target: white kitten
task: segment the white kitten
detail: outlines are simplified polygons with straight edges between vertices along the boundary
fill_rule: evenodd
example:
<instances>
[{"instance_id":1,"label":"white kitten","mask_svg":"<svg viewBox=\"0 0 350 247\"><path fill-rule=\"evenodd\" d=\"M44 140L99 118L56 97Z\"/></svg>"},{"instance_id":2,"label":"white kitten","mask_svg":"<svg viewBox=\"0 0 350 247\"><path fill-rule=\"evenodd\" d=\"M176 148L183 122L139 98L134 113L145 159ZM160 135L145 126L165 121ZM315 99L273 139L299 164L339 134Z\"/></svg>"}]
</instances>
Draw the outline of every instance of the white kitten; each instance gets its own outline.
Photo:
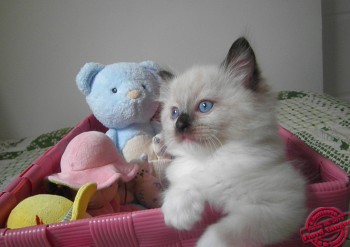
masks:
<instances>
[{"instance_id":1,"label":"white kitten","mask_svg":"<svg viewBox=\"0 0 350 247\"><path fill-rule=\"evenodd\" d=\"M161 93L163 108L161 118L165 142L168 152L175 157L166 172L170 185L164 195L164 202L162 206L166 224L181 230L190 230L201 218L206 202L212 207L223 212L224 216L216 223L208 227L197 243L201 247L240 246L255 247L282 241L298 230L305 217L305 180L284 158L284 148L278 135L274 109L275 103L259 73L254 53L246 39L241 38L235 41L221 66L207 66L195 67L173 79Z\"/></svg>"}]
</instances>

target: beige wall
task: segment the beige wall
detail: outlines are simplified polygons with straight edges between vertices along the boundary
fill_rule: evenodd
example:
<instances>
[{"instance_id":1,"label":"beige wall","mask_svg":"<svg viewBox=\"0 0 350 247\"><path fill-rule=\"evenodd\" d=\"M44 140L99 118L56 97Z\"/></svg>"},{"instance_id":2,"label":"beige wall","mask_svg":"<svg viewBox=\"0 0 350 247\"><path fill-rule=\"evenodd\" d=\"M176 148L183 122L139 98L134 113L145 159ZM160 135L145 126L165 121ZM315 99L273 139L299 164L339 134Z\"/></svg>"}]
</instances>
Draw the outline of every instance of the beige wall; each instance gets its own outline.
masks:
<instances>
[{"instance_id":1,"label":"beige wall","mask_svg":"<svg viewBox=\"0 0 350 247\"><path fill-rule=\"evenodd\" d=\"M255 49L263 73L275 90L309 90L319 92L323 92L322 59L322 35L321 4L320 0L180 0L150 0L146 1L126 0L115 1L109 0L82 0L60 1L36 0L1 0L0 8L0 138L29 136L68 126L73 126L90 112L83 97L77 89L74 80L80 68L84 63L92 61L104 63L110 63L122 61L139 61L150 59L170 66L176 71L181 71L195 63L220 63L234 40L242 34L247 35Z\"/></svg>"},{"instance_id":2,"label":"beige wall","mask_svg":"<svg viewBox=\"0 0 350 247\"><path fill-rule=\"evenodd\" d=\"M345 99L350 102L350 0L322 0L323 30L323 48L324 70L324 88L325 92L334 96Z\"/></svg>"}]
</instances>

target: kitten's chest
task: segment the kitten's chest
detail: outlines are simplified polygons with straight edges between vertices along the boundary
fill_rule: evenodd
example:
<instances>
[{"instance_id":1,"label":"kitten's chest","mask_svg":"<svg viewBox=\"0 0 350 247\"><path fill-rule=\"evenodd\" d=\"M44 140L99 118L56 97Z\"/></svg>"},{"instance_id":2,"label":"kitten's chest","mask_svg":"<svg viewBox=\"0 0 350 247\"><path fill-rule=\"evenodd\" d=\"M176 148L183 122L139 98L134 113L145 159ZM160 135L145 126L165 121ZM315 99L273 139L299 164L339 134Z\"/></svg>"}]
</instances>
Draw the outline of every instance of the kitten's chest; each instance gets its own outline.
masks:
<instances>
[{"instance_id":1,"label":"kitten's chest","mask_svg":"<svg viewBox=\"0 0 350 247\"><path fill-rule=\"evenodd\" d=\"M240 176L239 172L235 171L234 167L228 166L221 161L213 158L207 159L200 159L185 157L181 157L183 158L176 159L175 163L169 170L169 179L175 181L180 181L185 183L190 182L196 187L201 189L205 193L205 191L220 191L229 188L233 188L238 185Z\"/></svg>"},{"instance_id":2,"label":"kitten's chest","mask_svg":"<svg viewBox=\"0 0 350 247\"><path fill-rule=\"evenodd\" d=\"M214 158L209 159L188 159L178 160L178 166L173 171L176 176L175 180L189 185L187 186L197 188L204 196L209 203L213 205L220 204L228 198L240 198L247 194L249 183L246 172L248 172L241 168L239 164L232 159Z\"/></svg>"}]
</instances>

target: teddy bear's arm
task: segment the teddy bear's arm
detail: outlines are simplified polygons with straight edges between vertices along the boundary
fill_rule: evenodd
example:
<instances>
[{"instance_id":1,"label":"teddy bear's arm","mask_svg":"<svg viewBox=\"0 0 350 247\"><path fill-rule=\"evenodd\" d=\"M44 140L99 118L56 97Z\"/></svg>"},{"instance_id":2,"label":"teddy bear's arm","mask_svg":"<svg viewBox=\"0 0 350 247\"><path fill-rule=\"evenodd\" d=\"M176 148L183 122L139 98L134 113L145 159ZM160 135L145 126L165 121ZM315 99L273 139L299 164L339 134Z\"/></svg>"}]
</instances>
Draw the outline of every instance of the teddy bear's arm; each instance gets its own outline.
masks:
<instances>
[{"instance_id":1,"label":"teddy bear's arm","mask_svg":"<svg viewBox=\"0 0 350 247\"><path fill-rule=\"evenodd\" d=\"M105 134L111 139L116 147L120 150L122 150L119 148L118 137L118 133L116 129L109 129Z\"/></svg>"}]
</instances>

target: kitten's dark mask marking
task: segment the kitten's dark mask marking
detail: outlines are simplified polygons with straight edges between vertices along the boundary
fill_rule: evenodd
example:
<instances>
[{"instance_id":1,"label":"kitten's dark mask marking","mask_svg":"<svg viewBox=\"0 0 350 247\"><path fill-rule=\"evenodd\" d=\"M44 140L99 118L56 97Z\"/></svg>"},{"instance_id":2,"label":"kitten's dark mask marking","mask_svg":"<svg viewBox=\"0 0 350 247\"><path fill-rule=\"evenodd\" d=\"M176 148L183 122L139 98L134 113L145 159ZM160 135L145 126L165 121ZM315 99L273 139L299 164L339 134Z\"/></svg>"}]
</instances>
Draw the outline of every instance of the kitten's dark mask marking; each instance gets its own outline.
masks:
<instances>
[{"instance_id":1,"label":"kitten's dark mask marking","mask_svg":"<svg viewBox=\"0 0 350 247\"><path fill-rule=\"evenodd\" d=\"M259 83L261 79L260 76L260 71L257 64L254 52L249 43L244 37L240 37L232 45L226 57L221 65L226 71L244 75L244 80L243 82L246 88L250 89L253 91L259 91Z\"/></svg>"},{"instance_id":2,"label":"kitten's dark mask marking","mask_svg":"<svg viewBox=\"0 0 350 247\"><path fill-rule=\"evenodd\" d=\"M191 120L189 115L185 113L181 113L177 120L175 125L176 127L176 131L179 133L184 133L188 131L191 126Z\"/></svg>"}]
</instances>

